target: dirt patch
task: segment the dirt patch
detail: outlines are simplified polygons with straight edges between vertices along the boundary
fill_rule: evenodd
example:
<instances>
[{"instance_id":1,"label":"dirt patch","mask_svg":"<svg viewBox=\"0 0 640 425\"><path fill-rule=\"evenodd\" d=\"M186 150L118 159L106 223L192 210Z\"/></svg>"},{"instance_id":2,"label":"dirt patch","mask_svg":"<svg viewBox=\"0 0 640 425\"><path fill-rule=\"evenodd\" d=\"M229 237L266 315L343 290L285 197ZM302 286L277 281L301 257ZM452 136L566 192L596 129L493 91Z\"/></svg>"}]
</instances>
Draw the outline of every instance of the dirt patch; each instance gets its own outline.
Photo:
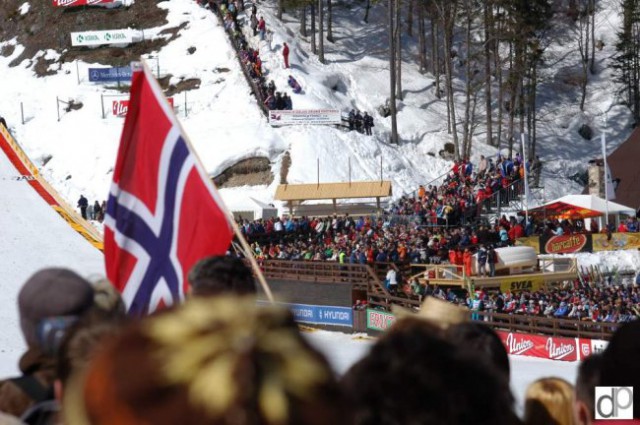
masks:
<instances>
[{"instance_id":1,"label":"dirt patch","mask_svg":"<svg viewBox=\"0 0 640 425\"><path fill-rule=\"evenodd\" d=\"M187 91L200 88L201 80L196 78L191 79L187 79L183 80L174 85L169 85L165 92L165 96L172 96L175 94L185 91Z\"/></svg>"},{"instance_id":2,"label":"dirt patch","mask_svg":"<svg viewBox=\"0 0 640 425\"><path fill-rule=\"evenodd\" d=\"M4 45L0 51L0 55L4 57L8 57L12 55L14 53L15 49L15 45L7 44L8 45Z\"/></svg>"},{"instance_id":3,"label":"dirt patch","mask_svg":"<svg viewBox=\"0 0 640 425\"><path fill-rule=\"evenodd\" d=\"M243 186L270 185L273 181L274 177L271 171L271 164L268 158L264 157L256 157L243 160L228 168L219 175L212 179L218 188L227 188Z\"/></svg>"},{"instance_id":4,"label":"dirt patch","mask_svg":"<svg viewBox=\"0 0 640 425\"><path fill-rule=\"evenodd\" d=\"M58 66L51 68L50 69L50 65L55 64L57 61L53 59L45 59L44 55L37 58L34 67L35 72L38 76L42 76L55 75L60 67Z\"/></svg>"},{"instance_id":5,"label":"dirt patch","mask_svg":"<svg viewBox=\"0 0 640 425\"><path fill-rule=\"evenodd\" d=\"M291 159L289 151L287 151L284 155L282 161L282 163L280 173L280 184L286 184L288 183L287 179L289 170L291 165Z\"/></svg>"},{"instance_id":6,"label":"dirt patch","mask_svg":"<svg viewBox=\"0 0 640 425\"><path fill-rule=\"evenodd\" d=\"M157 50L169 41L167 40L156 40L137 43L126 49L114 48L79 49L71 47L70 33L78 31L105 30L124 28L140 29L157 27L166 24L167 11L158 7L156 0L138 0L129 8L108 9L96 7L57 8L49 1L40 1L30 2L31 8L27 14L21 16L17 9L25 0L1 0L0 5L0 40L9 40L17 36L17 42L24 46L25 50L12 62L10 66L16 66L26 59L33 59L38 52L50 49L63 53L59 61L70 61L76 59L81 59L91 62L98 62L114 66L123 66L139 58L141 54ZM174 29L176 37L179 28Z\"/></svg>"}]
</instances>

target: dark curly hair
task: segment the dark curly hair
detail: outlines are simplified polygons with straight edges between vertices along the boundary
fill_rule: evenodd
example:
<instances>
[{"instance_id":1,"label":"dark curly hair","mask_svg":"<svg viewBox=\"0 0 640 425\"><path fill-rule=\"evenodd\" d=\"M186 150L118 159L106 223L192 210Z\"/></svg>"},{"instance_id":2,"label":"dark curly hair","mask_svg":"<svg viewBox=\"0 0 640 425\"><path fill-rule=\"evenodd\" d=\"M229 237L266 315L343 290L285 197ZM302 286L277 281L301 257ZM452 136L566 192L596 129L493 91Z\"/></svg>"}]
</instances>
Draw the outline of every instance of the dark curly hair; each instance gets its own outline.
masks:
<instances>
[{"instance_id":1,"label":"dark curly hair","mask_svg":"<svg viewBox=\"0 0 640 425\"><path fill-rule=\"evenodd\" d=\"M513 398L507 380L490 365L473 357L473 353L445 340L444 332L421 319L408 318L398 321L373 347L369 354L351 368L343 378L342 383L354 409L355 425L371 425L446 424L450 425L467 424L483 425L518 424L519 420L513 411Z\"/></svg>"}]
</instances>

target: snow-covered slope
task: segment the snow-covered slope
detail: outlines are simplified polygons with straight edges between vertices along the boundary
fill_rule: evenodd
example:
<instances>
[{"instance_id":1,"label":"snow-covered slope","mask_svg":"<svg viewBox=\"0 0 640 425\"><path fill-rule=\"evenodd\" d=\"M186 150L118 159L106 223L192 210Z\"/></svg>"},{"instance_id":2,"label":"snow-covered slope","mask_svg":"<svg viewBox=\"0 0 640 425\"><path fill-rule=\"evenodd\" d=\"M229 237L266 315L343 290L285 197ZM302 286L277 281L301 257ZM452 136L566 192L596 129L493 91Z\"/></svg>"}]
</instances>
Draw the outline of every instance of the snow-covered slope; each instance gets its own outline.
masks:
<instances>
[{"instance_id":1,"label":"snow-covered slope","mask_svg":"<svg viewBox=\"0 0 640 425\"><path fill-rule=\"evenodd\" d=\"M104 276L103 255L70 227L36 192L25 180L15 180L20 175L2 151L0 152L0 276L0 322L2 326L0 333L0 377L11 371L15 372L16 361L24 346L19 325L16 301L20 286L36 271L45 267L68 267L85 276Z\"/></svg>"}]
</instances>

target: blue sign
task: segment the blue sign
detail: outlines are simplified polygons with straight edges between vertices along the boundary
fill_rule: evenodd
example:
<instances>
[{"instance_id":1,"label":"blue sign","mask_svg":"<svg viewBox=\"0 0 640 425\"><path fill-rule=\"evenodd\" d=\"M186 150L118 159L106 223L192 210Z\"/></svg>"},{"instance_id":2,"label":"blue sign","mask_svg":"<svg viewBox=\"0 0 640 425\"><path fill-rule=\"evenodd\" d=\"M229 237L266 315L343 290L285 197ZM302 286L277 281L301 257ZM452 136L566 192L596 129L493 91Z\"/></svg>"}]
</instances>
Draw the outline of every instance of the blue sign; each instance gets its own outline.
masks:
<instances>
[{"instance_id":1,"label":"blue sign","mask_svg":"<svg viewBox=\"0 0 640 425\"><path fill-rule=\"evenodd\" d=\"M351 307L323 306L310 305L302 304L276 303L290 309L296 322L314 324L353 327L353 313ZM259 301L260 305L268 305L269 302Z\"/></svg>"},{"instance_id":2,"label":"blue sign","mask_svg":"<svg viewBox=\"0 0 640 425\"><path fill-rule=\"evenodd\" d=\"M125 67L99 68L88 68L90 82L107 82L130 81L132 77L132 70L130 66Z\"/></svg>"}]
</instances>

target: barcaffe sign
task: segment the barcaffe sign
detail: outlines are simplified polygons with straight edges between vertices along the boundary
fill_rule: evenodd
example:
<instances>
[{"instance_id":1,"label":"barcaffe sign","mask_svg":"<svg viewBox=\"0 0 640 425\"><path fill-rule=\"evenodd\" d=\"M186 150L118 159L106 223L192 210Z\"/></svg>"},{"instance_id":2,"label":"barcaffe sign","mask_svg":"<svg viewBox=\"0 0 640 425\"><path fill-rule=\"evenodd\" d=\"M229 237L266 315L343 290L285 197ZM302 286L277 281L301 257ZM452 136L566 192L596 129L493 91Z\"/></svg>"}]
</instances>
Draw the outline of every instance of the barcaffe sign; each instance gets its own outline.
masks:
<instances>
[{"instance_id":1,"label":"barcaffe sign","mask_svg":"<svg viewBox=\"0 0 640 425\"><path fill-rule=\"evenodd\" d=\"M133 32L127 29L122 30L97 31L77 32L72 32L71 35L72 46L96 46L108 44L128 44L133 42Z\"/></svg>"}]
</instances>

